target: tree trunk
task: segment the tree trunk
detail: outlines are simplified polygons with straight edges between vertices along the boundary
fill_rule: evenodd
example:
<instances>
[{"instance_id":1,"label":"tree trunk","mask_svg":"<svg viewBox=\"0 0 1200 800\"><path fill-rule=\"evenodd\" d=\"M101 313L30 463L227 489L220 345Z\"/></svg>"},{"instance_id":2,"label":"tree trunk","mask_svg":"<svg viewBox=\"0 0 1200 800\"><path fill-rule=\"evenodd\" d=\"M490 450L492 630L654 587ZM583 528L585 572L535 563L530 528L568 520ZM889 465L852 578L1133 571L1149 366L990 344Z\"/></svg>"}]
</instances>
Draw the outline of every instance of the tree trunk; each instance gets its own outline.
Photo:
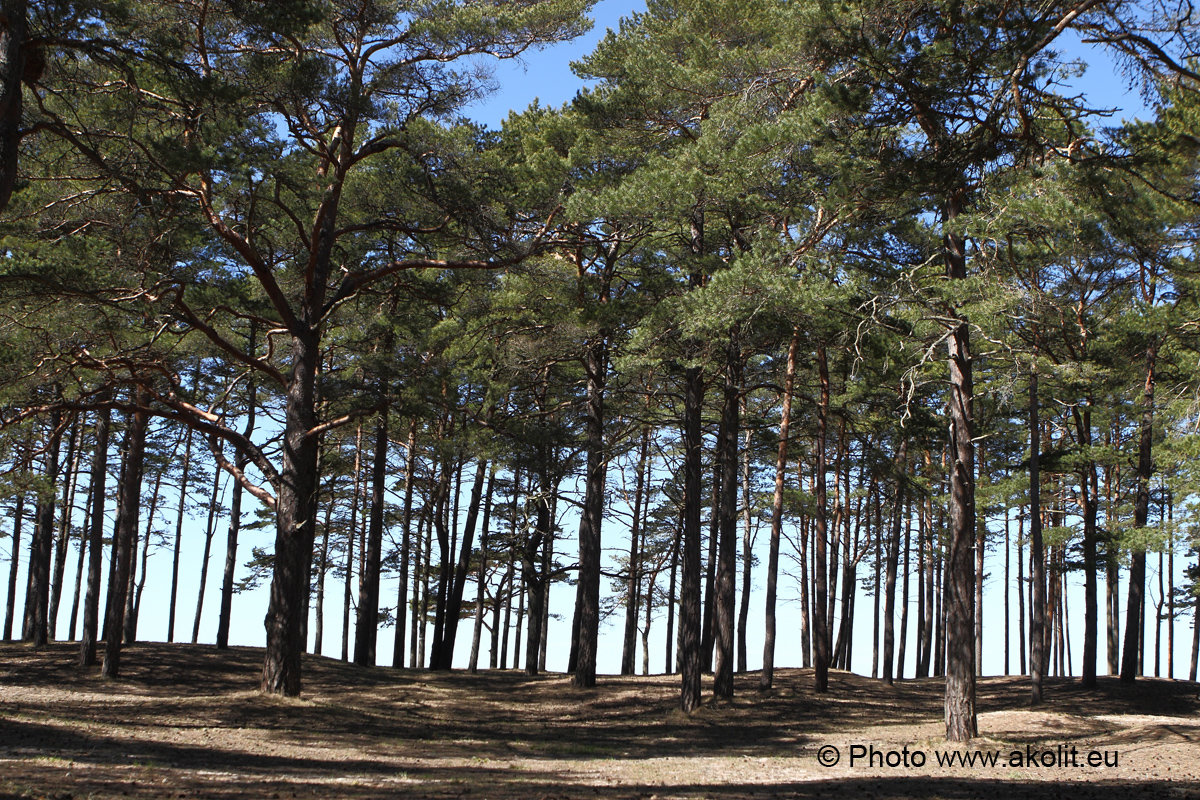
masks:
<instances>
[{"instance_id":1,"label":"tree trunk","mask_svg":"<svg viewBox=\"0 0 1200 800\"><path fill-rule=\"evenodd\" d=\"M3 641L13 641L12 633L15 609L16 589L19 572L19 556L24 512L25 496L23 492L17 495L14 512L14 526L13 531L5 618L4 622Z\"/></svg>"},{"instance_id":2,"label":"tree trunk","mask_svg":"<svg viewBox=\"0 0 1200 800\"><path fill-rule=\"evenodd\" d=\"M1134 513L1134 526L1139 529L1147 526L1149 513L1149 486L1153 471L1152 448L1155 373L1158 343L1155 337L1148 348L1146 358L1146 378L1144 386L1143 409L1139 437L1137 476L1137 490ZM1144 601L1146 556L1144 546L1134 546L1131 553L1131 564L1127 598L1126 625L1120 677L1122 682L1132 682L1141 670L1140 658L1142 631L1143 627L1141 623Z\"/></svg>"},{"instance_id":3,"label":"tree trunk","mask_svg":"<svg viewBox=\"0 0 1200 800\"><path fill-rule=\"evenodd\" d=\"M211 555L211 547L218 515L217 511L220 504L220 486L221 470L214 468L214 480L210 498L206 523L204 548L201 563L195 615L191 640L194 645L198 642L207 580L207 569ZM210 443L213 448L218 448L219 444L216 440Z\"/></svg>"},{"instance_id":4,"label":"tree trunk","mask_svg":"<svg viewBox=\"0 0 1200 800\"><path fill-rule=\"evenodd\" d=\"M587 380L587 411L585 448L587 456L585 488L579 531L579 590L577 596L579 611L578 650L572 681L574 686L584 688L595 686L600 607L601 533L607 463L604 451L604 397L608 366L607 337L602 330L597 339L588 346L584 362Z\"/></svg>"},{"instance_id":5,"label":"tree trunk","mask_svg":"<svg viewBox=\"0 0 1200 800\"><path fill-rule=\"evenodd\" d=\"M747 631L753 560L752 556L753 542L751 520L751 495L750 478L751 438L749 429L744 433L742 468L742 556L742 587L738 612L737 635L737 672L742 673L747 672ZM746 399L744 395L740 400L743 419L747 415Z\"/></svg>"},{"instance_id":6,"label":"tree trunk","mask_svg":"<svg viewBox=\"0 0 1200 800\"><path fill-rule=\"evenodd\" d=\"M904 517L904 540L901 559L902 567L899 639L895 678L903 679L906 658L909 605L911 525L911 509L906 501Z\"/></svg>"},{"instance_id":7,"label":"tree trunk","mask_svg":"<svg viewBox=\"0 0 1200 800\"><path fill-rule=\"evenodd\" d=\"M450 669L451 667L462 605L463 594L474 543L474 533L482 500L485 474L488 470L488 463L486 459L479 462L473 482L465 525L454 579L446 609L442 647L442 657L437 667L441 669Z\"/></svg>"},{"instance_id":8,"label":"tree trunk","mask_svg":"<svg viewBox=\"0 0 1200 800\"><path fill-rule=\"evenodd\" d=\"M815 498L814 564L813 569L814 586L812 607L813 627L813 657L815 672L815 689L819 692L828 691L828 671L830 663L830 642L827 606L828 594L827 579L827 551L828 541L827 518L826 453L827 428L830 398L830 387L826 351L823 344L817 347L818 372L820 384L820 397L817 416L815 477L816 481Z\"/></svg>"},{"instance_id":9,"label":"tree trunk","mask_svg":"<svg viewBox=\"0 0 1200 800\"><path fill-rule=\"evenodd\" d=\"M111 414L109 408L102 408L98 413L95 431L96 444L92 459L90 483L88 543L88 577L84 602L79 661L81 667L92 667L97 661L97 650L100 582L103 559L103 532L105 520L104 512L106 497L107 469Z\"/></svg>"},{"instance_id":10,"label":"tree trunk","mask_svg":"<svg viewBox=\"0 0 1200 800\"><path fill-rule=\"evenodd\" d=\"M131 562L133 538L137 536L148 413L136 409L131 413L129 426L126 436L128 443L120 488L114 538L117 560L116 574L110 584L105 631L105 650L101 674L107 678L115 678L119 674L125 599ZM139 387L134 394L134 402L139 405L145 402L144 392Z\"/></svg>"},{"instance_id":11,"label":"tree trunk","mask_svg":"<svg viewBox=\"0 0 1200 800\"><path fill-rule=\"evenodd\" d=\"M493 463L489 471L484 503L484 510L481 531L479 568L477 574L477 584L472 641L468 669L473 673L477 671L483 624L483 614L488 562L489 532L496 468Z\"/></svg>"},{"instance_id":12,"label":"tree trunk","mask_svg":"<svg viewBox=\"0 0 1200 800\"><path fill-rule=\"evenodd\" d=\"M907 440L901 440L895 459L896 479L890 523L890 534L888 538L885 578L884 635L882 679L888 685L893 684L894 666L896 595L896 586L902 529L902 510L904 502L903 486L901 477L906 457Z\"/></svg>"},{"instance_id":13,"label":"tree trunk","mask_svg":"<svg viewBox=\"0 0 1200 800\"><path fill-rule=\"evenodd\" d=\"M1035 345L1029 378L1029 394L1028 417L1030 444L1029 473L1029 517L1030 553L1032 593L1030 607L1030 648L1031 702L1034 706L1042 703L1044 695L1043 685L1048 662L1045 644L1046 640L1046 591L1045 552L1042 533L1042 523L1040 461L1041 434L1039 416L1037 349Z\"/></svg>"},{"instance_id":14,"label":"tree trunk","mask_svg":"<svg viewBox=\"0 0 1200 800\"><path fill-rule=\"evenodd\" d=\"M216 638L217 649L228 648L231 619L233 587L237 563L238 540L240 532L243 488L239 481L233 480L230 514L221 592L221 600ZM247 422L242 434L248 440L254 431L256 418L257 396L253 373L248 377L247 394ZM249 462L249 455L240 449L235 453L234 461L236 467L243 475ZM255 337L256 327L252 324L250 332L249 347L251 352L255 352Z\"/></svg>"},{"instance_id":15,"label":"tree trunk","mask_svg":"<svg viewBox=\"0 0 1200 800\"><path fill-rule=\"evenodd\" d=\"M55 501L54 492L60 468L59 455L61 440L61 413L56 411L51 414L48 426L48 435L44 472L49 490L44 494L39 494L35 507L35 526L31 543L27 585L23 640L32 642L36 649L47 645L49 640L48 615L50 584L51 560L55 518Z\"/></svg>"},{"instance_id":16,"label":"tree trunk","mask_svg":"<svg viewBox=\"0 0 1200 800\"><path fill-rule=\"evenodd\" d=\"M305 602L309 592L309 576L315 533L315 505L317 484L318 438L308 434L316 425L315 384L319 360L319 337L315 332L307 330L293 336L293 361L288 386L276 512L276 528L274 566L268 610L265 620L266 650L260 687L266 693L298 697L301 687L301 655L305 645L302 630Z\"/></svg>"},{"instance_id":17,"label":"tree trunk","mask_svg":"<svg viewBox=\"0 0 1200 800\"><path fill-rule=\"evenodd\" d=\"M407 442L407 454L405 472L405 489L402 526L403 527L397 596L396 620L392 667L401 669L404 664L405 632L407 628L408 586L411 542L411 529L416 457L416 435L418 420L414 417L410 424Z\"/></svg>"},{"instance_id":18,"label":"tree trunk","mask_svg":"<svg viewBox=\"0 0 1200 800\"><path fill-rule=\"evenodd\" d=\"M72 422L66 458L63 463L67 469L67 479L64 484L58 533L55 543L55 555L48 610L48 634L50 639L57 639L57 620L61 599L65 569L65 562L68 555L75 496L79 471L80 433L81 425L77 416Z\"/></svg>"},{"instance_id":19,"label":"tree trunk","mask_svg":"<svg viewBox=\"0 0 1200 800\"><path fill-rule=\"evenodd\" d=\"M701 419L704 389L702 370L697 366L685 371L684 423L684 517L682 533L682 564L680 581L679 636L679 666L681 674L681 709L687 714L699 707L701 696L702 650L702 628L700 597L701 577L701 516L702 424Z\"/></svg>"},{"instance_id":20,"label":"tree trunk","mask_svg":"<svg viewBox=\"0 0 1200 800\"><path fill-rule=\"evenodd\" d=\"M638 594L641 578L641 569L639 547L641 532L641 514L650 442L650 425L646 423L643 427L636 473L633 515L630 533L630 546L628 568L628 577L626 583L626 615L622 650L621 675L634 675L634 666L637 628Z\"/></svg>"},{"instance_id":21,"label":"tree trunk","mask_svg":"<svg viewBox=\"0 0 1200 800\"><path fill-rule=\"evenodd\" d=\"M736 335L732 331L726 351L722 417L718 437L719 459L722 469L717 572L716 577L714 698L730 698L733 694L733 687L735 620L737 534L738 470L739 397L741 378L741 358Z\"/></svg>"},{"instance_id":22,"label":"tree trunk","mask_svg":"<svg viewBox=\"0 0 1200 800\"><path fill-rule=\"evenodd\" d=\"M975 580L973 554L976 532L974 489L973 390L969 327L964 319L950 333L949 350L951 441L952 449L949 544L946 569L947 593L947 653L945 711L947 740L966 742L978 734L975 706L974 619L974 588ZM944 238L948 278L952 281L966 279L966 259L962 237L949 231ZM955 197L946 206L946 224L952 224L959 211L959 199Z\"/></svg>"},{"instance_id":23,"label":"tree trunk","mask_svg":"<svg viewBox=\"0 0 1200 800\"><path fill-rule=\"evenodd\" d=\"M797 325L793 330L787 357L782 404L773 498L766 589L763 663L759 685L761 691L772 689L776 632L776 609L780 543L783 512L783 498L788 451L788 440L790 424L792 395L794 387L800 329Z\"/></svg>"},{"instance_id":24,"label":"tree trunk","mask_svg":"<svg viewBox=\"0 0 1200 800\"><path fill-rule=\"evenodd\" d=\"M173 551L172 573L168 617L167 642L174 642L174 629L177 605L179 564L181 536L187 497L187 488L190 477L190 467L193 429L189 426L185 433L185 443L180 482L179 495L179 503L177 511Z\"/></svg>"},{"instance_id":25,"label":"tree trunk","mask_svg":"<svg viewBox=\"0 0 1200 800\"><path fill-rule=\"evenodd\" d=\"M383 520L387 471L388 413L386 408L380 415L377 425L372 464L371 505L369 516L364 569L360 572L359 595L355 632L354 663L365 666L374 666L376 662L376 646L378 630L382 549Z\"/></svg>"},{"instance_id":26,"label":"tree trunk","mask_svg":"<svg viewBox=\"0 0 1200 800\"><path fill-rule=\"evenodd\" d=\"M18 155L23 126L23 84L25 76L29 33L27 0L5 0L0 8L3 18L0 22L0 211L7 206L17 181Z\"/></svg>"}]
</instances>

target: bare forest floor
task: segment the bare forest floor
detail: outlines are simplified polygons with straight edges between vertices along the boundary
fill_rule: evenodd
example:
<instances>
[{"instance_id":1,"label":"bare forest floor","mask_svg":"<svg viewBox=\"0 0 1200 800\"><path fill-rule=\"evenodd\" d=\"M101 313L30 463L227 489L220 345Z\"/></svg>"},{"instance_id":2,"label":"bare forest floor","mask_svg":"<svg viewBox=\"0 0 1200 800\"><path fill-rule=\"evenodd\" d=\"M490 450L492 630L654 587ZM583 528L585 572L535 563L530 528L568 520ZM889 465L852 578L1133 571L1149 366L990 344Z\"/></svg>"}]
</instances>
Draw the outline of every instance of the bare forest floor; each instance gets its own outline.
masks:
<instances>
[{"instance_id":1,"label":"bare forest floor","mask_svg":"<svg viewBox=\"0 0 1200 800\"><path fill-rule=\"evenodd\" d=\"M1050 680L1047 705L1031 711L1026 679L993 677L979 681L980 738L966 751L999 752L996 766L938 766L937 754L958 751L942 739L941 680L904 681L895 686L835 671L828 694L814 695L810 670L780 670L774 692L756 692L758 673L738 676L734 701L705 707L689 718L677 711L677 677L603 678L597 690L576 690L562 674L530 678L513 671L447 674L358 668L325 658L305 658L305 696L298 701L265 697L255 690L262 652L258 649L156 644L134 645L123 654L124 677L110 682L74 666L76 647L59 643L41 651L0 644L0 798L490 798L550 800L565 798L997 798L1200 797L1200 702L1197 683L1144 679L1129 687L1104 677L1097 692L1085 692L1071 680ZM853 745L909 752L909 768L849 763ZM1055 766L1012 766L1013 753L1053 761ZM816 754L828 744L840 748L839 762L823 767ZM1118 766L1087 766L1092 749L1118 760ZM918 750L927 758L924 767L911 766Z\"/></svg>"}]
</instances>

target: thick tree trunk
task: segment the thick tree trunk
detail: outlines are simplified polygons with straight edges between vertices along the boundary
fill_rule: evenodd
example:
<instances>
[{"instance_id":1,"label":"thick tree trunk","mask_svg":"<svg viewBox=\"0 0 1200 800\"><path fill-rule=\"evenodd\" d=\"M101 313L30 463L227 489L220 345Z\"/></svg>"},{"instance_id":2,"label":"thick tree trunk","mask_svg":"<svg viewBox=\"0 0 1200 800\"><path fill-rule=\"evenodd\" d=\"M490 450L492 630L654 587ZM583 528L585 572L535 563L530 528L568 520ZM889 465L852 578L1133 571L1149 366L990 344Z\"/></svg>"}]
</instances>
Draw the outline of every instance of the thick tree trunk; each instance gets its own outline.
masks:
<instances>
[{"instance_id":1,"label":"thick tree trunk","mask_svg":"<svg viewBox=\"0 0 1200 800\"><path fill-rule=\"evenodd\" d=\"M968 325L963 319L950 333L948 342L949 350L951 442L950 525L946 571L947 593L947 656L945 702L945 719L947 738L952 741L967 741L978 734L975 706L974 596L975 580L974 548L976 532L974 489L973 389L971 352ZM952 281L966 279L966 259L962 237L952 232L944 236L948 278ZM947 205L946 224L952 224L959 211L958 199L953 197Z\"/></svg>"},{"instance_id":2,"label":"thick tree trunk","mask_svg":"<svg viewBox=\"0 0 1200 800\"><path fill-rule=\"evenodd\" d=\"M764 649L762 671L760 676L759 689L765 691L772 688L776 637L776 609L780 543L782 527L783 505L788 448L792 396L795 378L800 329L797 325L793 330L787 357L782 405L773 499L766 584Z\"/></svg>"},{"instance_id":3,"label":"thick tree trunk","mask_svg":"<svg viewBox=\"0 0 1200 800\"><path fill-rule=\"evenodd\" d=\"M81 667L92 667L97 661L97 650L100 584L103 559L103 531L105 520L104 512L106 497L107 469L111 414L107 407L98 412L95 433L96 444L92 459L90 482L88 544L88 577L84 602L79 661Z\"/></svg>"},{"instance_id":4,"label":"thick tree trunk","mask_svg":"<svg viewBox=\"0 0 1200 800\"><path fill-rule=\"evenodd\" d=\"M722 416L718 438L719 460L722 467L718 554L716 577L714 698L729 698L733 696L736 578L738 479L738 445L741 371L741 357L736 335L731 332L726 352Z\"/></svg>"},{"instance_id":5,"label":"thick tree trunk","mask_svg":"<svg viewBox=\"0 0 1200 800\"><path fill-rule=\"evenodd\" d=\"M685 371L684 426L684 516L682 534L682 563L680 581L679 635L679 666L681 674L681 709L687 714L699 707L701 698L702 646L700 589L701 585L701 517L702 425L701 418L704 389L702 371L698 366Z\"/></svg>"},{"instance_id":6,"label":"thick tree trunk","mask_svg":"<svg viewBox=\"0 0 1200 800\"><path fill-rule=\"evenodd\" d=\"M552 516L550 505L551 488L548 472L548 453L543 453L543 471L539 477L540 483L534 529L522 551L522 574L529 600L525 672L531 676L538 673L544 616L547 598L548 576L540 563L544 544L548 541L551 535ZM584 654L581 649L581 661Z\"/></svg>"},{"instance_id":7,"label":"thick tree trunk","mask_svg":"<svg viewBox=\"0 0 1200 800\"><path fill-rule=\"evenodd\" d=\"M53 412L49 419L44 475L50 490L39 498L35 506L35 526L31 542L23 633L23 640L32 642L35 648L46 646L49 640L48 611L50 587L51 559L55 518L55 501L54 492L60 469L59 458L62 419L60 412Z\"/></svg>"},{"instance_id":8,"label":"thick tree trunk","mask_svg":"<svg viewBox=\"0 0 1200 800\"><path fill-rule=\"evenodd\" d=\"M23 124L23 107L22 96L28 56L28 3L24 0L4 0L0 7L0 211L7 206L17 181L18 154Z\"/></svg>"},{"instance_id":9,"label":"thick tree trunk","mask_svg":"<svg viewBox=\"0 0 1200 800\"><path fill-rule=\"evenodd\" d=\"M1134 527L1143 528L1148 524L1150 483L1153 472L1152 453L1154 395L1158 342L1155 338L1146 352L1146 377L1144 386L1143 409L1139 437L1136 498L1134 512ZM1120 677L1122 682L1132 682L1141 671L1141 643L1143 626L1146 556L1144 547L1135 547L1131 554L1131 565L1127 596L1126 624Z\"/></svg>"},{"instance_id":10,"label":"thick tree trunk","mask_svg":"<svg viewBox=\"0 0 1200 800\"><path fill-rule=\"evenodd\" d=\"M315 504L317 483L318 437L308 434L316 425L315 402L315 382L319 362L318 337L314 332L293 335L293 364L288 386L279 486L276 509L276 533L273 576L266 619L266 651L260 687L266 693L298 697L301 687L301 656L305 644L302 632L305 603L309 590L308 579L314 541Z\"/></svg>"},{"instance_id":11,"label":"thick tree trunk","mask_svg":"<svg viewBox=\"0 0 1200 800\"><path fill-rule=\"evenodd\" d=\"M578 653L572 680L574 686L585 688L595 686L600 606L601 532L607 464L604 451L604 397L608 366L607 337L602 331L598 340L590 344L584 359L587 378L587 411L585 448L587 455L585 490L579 530L579 589L577 601L579 608Z\"/></svg>"},{"instance_id":12,"label":"thick tree trunk","mask_svg":"<svg viewBox=\"0 0 1200 800\"><path fill-rule=\"evenodd\" d=\"M118 508L114 535L117 569L109 588L109 597L105 627L105 650L101 674L107 678L116 678L119 673L125 600L131 563L133 539L137 536L148 413L138 410L132 412L126 436L128 442L119 493ZM144 394L139 388L134 395L135 404L145 403Z\"/></svg>"}]
</instances>

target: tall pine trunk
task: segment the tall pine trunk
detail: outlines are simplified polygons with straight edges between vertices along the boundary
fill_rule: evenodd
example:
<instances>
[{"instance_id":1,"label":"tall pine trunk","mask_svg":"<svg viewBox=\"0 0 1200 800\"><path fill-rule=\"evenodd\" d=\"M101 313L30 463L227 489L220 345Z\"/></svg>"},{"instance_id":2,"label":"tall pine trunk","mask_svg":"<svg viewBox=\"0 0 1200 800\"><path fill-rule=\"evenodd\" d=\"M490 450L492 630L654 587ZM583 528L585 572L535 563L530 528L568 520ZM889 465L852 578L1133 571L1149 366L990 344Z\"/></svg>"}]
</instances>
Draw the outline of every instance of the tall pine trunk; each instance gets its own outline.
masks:
<instances>
[{"instance_id":1,"label":"tall pine trunk","mask_svg":"<svg viewBox=\"0 0 1200 800\"><path fill-rule=\"evenodd\" d=\"M305 645L302 628L309 587L309 571L315 536L315 506L317 483L318 437L309 434L316 424L316 379L319 362L319 336L310 329L292 334L292 370L288 381L278 494L276 504L276 528L273 575L267 614L265 619L266 649L260 687L266 693L298 697L301 687L301 655Z\"/></svg>"},{"instance_id":2,"label":"tall pine trunk","mask_svg":"<svg viewBox=\"0 0 1200 800\"><path fill-rule=\"evenodd\" d=\"M1148 522L1150 497L1150 480L1152 476L1152 445L1155 377L1158 341L1155 337L1146 352L1146 377L1144 386L1143 407L1139 436L1136 497L1134 512L1134 528L1144 528ZM1131 564L1127 598L1126 622L1120 678L1122 682L1132 682L1141 671L1142 615L1144 611L1146 556L1144 545L1131 548Z\"/></svg>"},{"instance_id":3,"label":"tall pine trunk","mask_svg":"<svg viewBox=\"0 0 1200 800\"><path fill-rule=\"evenodd\" d=\"M975 529L973 409L973 384L969 329L965 320L959 320L948 338L949 351L951 442L950 521L946 573L947 590L945 719L947 740L966 741L978 734L975 705L974 610L975 567L974 560ZM952 281L966 280L966 258L963 239L958 233L946 232L945 253L948 278ZM961 209L956 195L946 205L946 224L951 226Z\"/></svg>"},{"instance_id":4,"label":"tall pine trunk","mask_svg":"<svg viewBox=\"0 0 1200 800\"><path fill-rule=\"evenodd\" d=\"M741 359L736 334L731 332L726 351L722 416L718 438L719 460L721 467L721 489L717 570L715 580L715 647L714 698L728 698L733 696L734 647L734 626L737 536L738 468L739 399L741 376Z\"/></svg>"},{"instance_id":5,"label":"tall pine trunk","mask_svg":"<svg viewBox=\"0 0 1200 800\"><path fill-rule=\"evenodd\" d=\"M587 379L586 462L585 491L579 529L579 588L577 599L579 622L577 656L572 678L573 686L587 688L595 685L600 610L599 605L601 558L601 533L607 463L604 452L604 396L608 365L606 333L600 332L597 340L588 346L584 362Z\"/></svg>"},{"instance_id":6,"label":"tall pine trunk","mask_svg":"<svg viewBox=\"0 0 1200 800\"><path fill-rule=\"evenodd\" d=\"M51 414L48 426L44 473L48 488L45 493L39 493L35 508L35 526L31 542L28 570L23 633L23 640L32 642L35 648L45 646L49 639L48 613L50 586L51 558L55 517L55 492L60 467L59 454L61 439L61 413L56 411Z\"/></svg>"},{"instance_id":7,"label":"tall pine trunk","mask_svg":"<svg viewBox=\"0 0 1200 800\"><path fill-rule=\"evenodd\" d=\"M90 482L88 545L88 576L84 598L79 660L80 667L90 667L96 663L97 650L100 584L103 558L103 531L105 519L104 511L106 498L107 466L111 418L111 411L106 406L98 412L95 431L96 444L92 459Z\"/></svg>"},{"instance_id":8,"label":"tall pine trunk","mask_svg":"<svg viewBox=\"0 0 1200 800\"><path fill-rule=\"evenodd\" d=\"M766 585L763 663L759 686L760 690L769 690L773 685L776 636L776 610L780 544L783 512L783 499L788 451L788 440L790 424L792 395L795 378L800 329L797 325L793 330L787 357L782 404L773 498Z\"/></svg>"},{"instance_id":9,"label":"tall pine trunk","mask_svg":"<svg viewBox=\"0 0 1200 800\"><path fill-rule=\"evenodd\" d=\"M101 674L107 678L115 678L119 674L125 601L131 564L133 539L137 536L148 413L136 408L131 414L126 436L127 442L125 464L119 489L118 508L114 536L117 568L114 578L110 585L105 626L105 650ZM140 388L134 391L135 406L145 402L144 392Z\"/></svg>"}]
</instances>

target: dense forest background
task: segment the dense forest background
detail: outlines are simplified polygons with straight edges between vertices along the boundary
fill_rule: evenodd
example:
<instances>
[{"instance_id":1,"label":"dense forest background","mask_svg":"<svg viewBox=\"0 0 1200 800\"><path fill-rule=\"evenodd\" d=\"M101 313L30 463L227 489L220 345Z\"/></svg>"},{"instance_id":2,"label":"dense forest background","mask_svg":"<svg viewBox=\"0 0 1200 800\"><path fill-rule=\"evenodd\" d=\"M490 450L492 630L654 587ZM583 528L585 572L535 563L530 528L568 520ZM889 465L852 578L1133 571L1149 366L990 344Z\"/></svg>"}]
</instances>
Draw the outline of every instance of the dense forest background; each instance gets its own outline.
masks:
<instances>
[{"instance_id":1,"label":"dense forest background","mask_svg":"<svg viewBox=\"0 0 1200 800\"><path fill-rule=\"evenodd\" d=\"M1187 2L651 2L607 33L573 67L587 87L562 107L530 106L489 129L466 115L494 86L487 65L577 37L588 28L587 2L4 2L0 20L0 455L8 577L3 638L81 640L79 663L118 675L122 643L142 638L228 643L266 617L263 691L298 695L303 650L400 667L545 669L557 647L578 687L595 685L601 647L620 650L619 671L679 671L684 711L700 704L700 673L713 671L715 696L731 696L734 672L758 667L766 691L776 663L813 668L819 690L836 667L885 679L945 675L947 736L975 735L974 679L986 662L1030 677L1036 703L1046 674L1196 676L1198 383L1196 305L1197 23ZM1079 90L1080 52L1097 52L1116 67L1111 96ZM1113 99L1129 91L1142 98L1145 118L1121 122Z\"/></svg>"}]
</instances>

